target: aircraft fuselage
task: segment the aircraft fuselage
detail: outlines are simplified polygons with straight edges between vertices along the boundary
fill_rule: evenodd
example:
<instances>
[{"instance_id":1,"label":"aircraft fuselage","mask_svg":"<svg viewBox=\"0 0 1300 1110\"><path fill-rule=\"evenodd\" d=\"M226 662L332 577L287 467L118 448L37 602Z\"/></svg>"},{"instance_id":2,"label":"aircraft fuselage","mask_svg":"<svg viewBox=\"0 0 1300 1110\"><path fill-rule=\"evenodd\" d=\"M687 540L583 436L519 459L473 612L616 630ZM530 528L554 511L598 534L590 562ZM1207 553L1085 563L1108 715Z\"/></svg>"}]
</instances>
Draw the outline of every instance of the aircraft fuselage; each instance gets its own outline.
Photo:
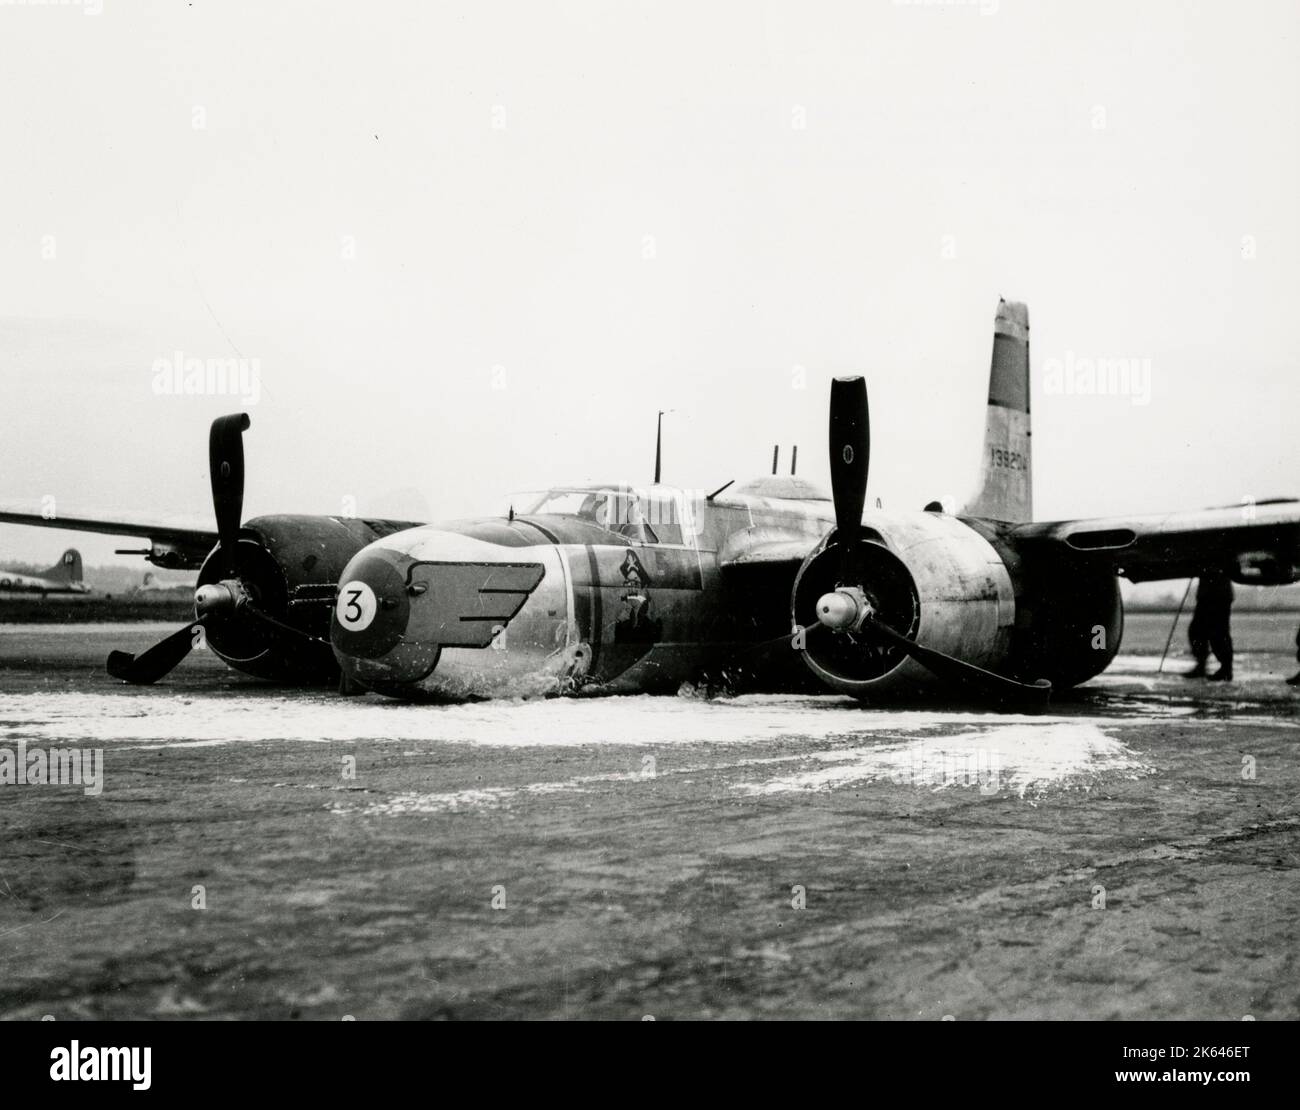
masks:
<instances>
[{"instance_id":1,"label":"aircraft fuselage","mask_svg":"<svg viewBox=\"0 0 1300 1110\"><path fill-rule=\"evenodd\" d=\"M934 683L927 669L887 647L821 634L810 604L837 582L814 558L835 522L830 500L774 498L741 494L689 503L682 492L653 486L650 499L672 507L647 523L551 512L424 526L389 536L363 549L343 571L331 629L336 657L350 681L395 696L457 698L572 693L674 692L686 681L765 690L829 687L868 699ZM873 602L892 627L924 644L989 670L1075 683L1102 671L1118 649L1120 620L1114 579L1090 590L1076 621L1062 621L1060 604L1052 605L1053 643L1039 637L1027 615L1043 607L1043 580L1028 571L994 526L932 512L893 514L876 511L863 516ZM1064 595L1079 584L1068 580L1048 579ZM588 493L617 498L616 487L591 487Z\"/></svg>"},{"instance_id":2,"label":"aircraft fuselage","mask_svg":"<svg viewBox=\"0 0 1300 1110\"><path fill-rule=\"evenodd\" d=\"M0 595L16 594L46 596L51 595L79 595L91 593L90 588L82 583L59 582L35 576L19 574L15 572L0 571Z\"/></svg>"}]
</instances>

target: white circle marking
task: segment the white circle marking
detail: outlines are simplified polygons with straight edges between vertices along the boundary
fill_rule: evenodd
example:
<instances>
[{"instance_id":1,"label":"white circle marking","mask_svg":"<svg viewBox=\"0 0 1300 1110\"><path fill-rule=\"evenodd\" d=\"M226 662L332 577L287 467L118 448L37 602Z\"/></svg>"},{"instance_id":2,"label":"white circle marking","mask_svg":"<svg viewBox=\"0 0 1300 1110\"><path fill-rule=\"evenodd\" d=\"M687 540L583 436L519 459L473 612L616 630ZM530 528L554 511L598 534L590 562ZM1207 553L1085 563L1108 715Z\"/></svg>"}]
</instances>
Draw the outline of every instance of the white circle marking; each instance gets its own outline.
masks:
<instances>
[{"instance_id":1,"label":"white circle marking","mask_svg":"<svg viewBox=\"0 0 1300 1110\"><path fill-rule=\"evenodd\" d=\"M362 631L372 623L377 610L377 600L372 588L365 581L353 580L343 585L340 589L336 606L336 617L342 626L351 631Z\"/></svg>"}]
</instances>

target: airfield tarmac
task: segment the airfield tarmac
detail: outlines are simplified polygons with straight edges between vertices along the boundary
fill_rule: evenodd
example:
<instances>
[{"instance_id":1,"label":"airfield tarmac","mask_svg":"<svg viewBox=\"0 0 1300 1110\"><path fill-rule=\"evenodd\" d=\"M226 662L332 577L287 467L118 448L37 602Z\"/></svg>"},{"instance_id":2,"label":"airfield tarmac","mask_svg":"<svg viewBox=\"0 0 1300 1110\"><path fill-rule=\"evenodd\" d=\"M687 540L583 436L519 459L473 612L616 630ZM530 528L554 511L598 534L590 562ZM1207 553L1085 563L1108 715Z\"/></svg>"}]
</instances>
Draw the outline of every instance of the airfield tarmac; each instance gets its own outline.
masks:
<instances>
[{"instance_id":1,"label":"airfield tarmac","mask_svg":"<svg viewBox=\"0 0 1300 1110\"><path fill-rule=\"evenodd\" d=\"M1296 614L1237 614L1238 681L1218 686L1155 673L1171 616L1129 615L1124 652L1104 677L1029 717L957 709L867 710L838 697L632 698L418 706L264 687L197 651L156 689L118 686L101 668L110 647L141 650L173 625L0 625L0 746L103 748L104 785L97 797L74 785L0 785L0 1016L7 1018L748 1018L1300 1018L1300 692L1280 682L1292 671ZM1173 651L1185 650L1185 617Z\"/></svg>"}]
</instances>

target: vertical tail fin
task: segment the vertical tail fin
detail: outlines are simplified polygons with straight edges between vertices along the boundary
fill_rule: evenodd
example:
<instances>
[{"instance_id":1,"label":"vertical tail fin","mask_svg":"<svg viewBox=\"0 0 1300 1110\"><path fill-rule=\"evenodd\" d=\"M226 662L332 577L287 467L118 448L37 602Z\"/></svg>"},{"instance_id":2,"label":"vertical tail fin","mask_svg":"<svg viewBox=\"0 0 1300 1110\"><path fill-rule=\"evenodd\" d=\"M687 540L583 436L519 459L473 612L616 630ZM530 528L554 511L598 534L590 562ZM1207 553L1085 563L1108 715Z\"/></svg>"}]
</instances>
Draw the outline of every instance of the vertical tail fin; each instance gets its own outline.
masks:
<instances>
[{"instance_id":1,"label":"vertical tail fin","mask_svg":"<svg viewBox=\"0 0 1300 1110\"><path fill-rule=\"evenodd\" d=\"M1023 524L1032 519L1032 480L1029 367L1029 324L1027 307L1022 303L1000 300L995 320L981 477L978 491L962 511L963 515Z\"/></svg>"},{"instance_id":2,"label":"vertical tail fin","mask_svg":"<svg viewBox=\"0 0 1300 1110\"><path fill-rule=\"evenodd\" d=\"M55 565L42 573L41 577L50 581L74 584L80 584L83 580L83 570L82 557L76 549L67 549Z\"/></svg>"}]
</instances>

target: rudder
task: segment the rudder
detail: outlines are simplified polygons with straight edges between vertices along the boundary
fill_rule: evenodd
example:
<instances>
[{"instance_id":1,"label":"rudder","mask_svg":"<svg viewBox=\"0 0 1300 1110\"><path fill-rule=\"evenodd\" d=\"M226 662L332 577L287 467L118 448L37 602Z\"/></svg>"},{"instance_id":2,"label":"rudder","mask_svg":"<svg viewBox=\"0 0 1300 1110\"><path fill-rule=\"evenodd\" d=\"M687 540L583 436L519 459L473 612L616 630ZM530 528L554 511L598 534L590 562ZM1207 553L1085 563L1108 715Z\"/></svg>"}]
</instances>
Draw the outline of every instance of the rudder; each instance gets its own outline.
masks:
<instances>
[{"instance_id":1,"label":"rudder","mask_svg":"<svg viewBox=\"0 0 1300 1110\"><path fill-rule=\"evenodd\" d=\"M995 321L981 476L979 489L962 511L962 515L1015 523L1023 523L1032 520L1032 479L1029 366L1029 323L1027 306L1023 303L1000 300Z\"/></svg>"},{"instance_id":2,"label":"rudder","mask_svg":"<svg viewBox=\"0 0 1300 1110\"><path fill-rule=\"evenodd\" d=\"M83 580L83 570L82 557L76 549L68 549L61 556L59 562L43 573L41 577L52 581L75 584L80 584Z\"/></svg>"}]
</instances>

